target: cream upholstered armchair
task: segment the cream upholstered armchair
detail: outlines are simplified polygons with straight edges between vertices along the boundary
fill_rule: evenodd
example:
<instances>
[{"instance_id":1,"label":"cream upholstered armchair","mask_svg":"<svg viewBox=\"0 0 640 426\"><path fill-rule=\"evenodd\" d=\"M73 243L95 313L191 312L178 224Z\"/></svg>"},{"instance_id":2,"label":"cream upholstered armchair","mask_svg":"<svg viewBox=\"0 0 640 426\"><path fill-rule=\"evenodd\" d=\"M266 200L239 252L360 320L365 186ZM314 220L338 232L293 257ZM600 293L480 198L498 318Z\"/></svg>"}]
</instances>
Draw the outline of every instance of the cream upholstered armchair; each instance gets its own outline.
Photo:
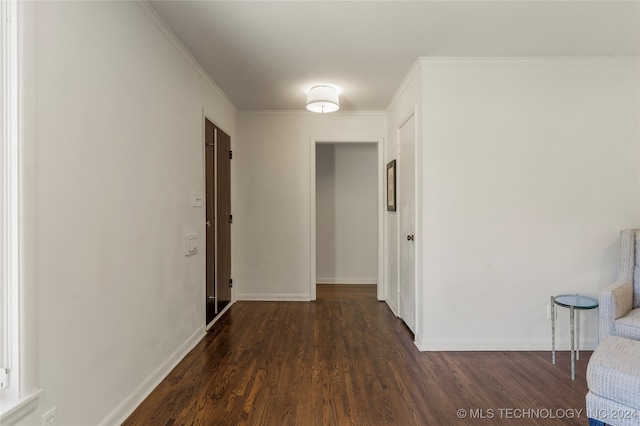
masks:
<instances>
[{"instance_id":1,"label":"cream upholstered armchair","mask_svg":"<svg viewBox=\"0 0 640 426\"><path fill-rule=\"evenodd\" d=\"M601 343L609 334L640 341L640 229L634 230L623 230L620 234L620 247L617 282L602 290L599 297L599 335Z\"/></svg>"}]
</instances>

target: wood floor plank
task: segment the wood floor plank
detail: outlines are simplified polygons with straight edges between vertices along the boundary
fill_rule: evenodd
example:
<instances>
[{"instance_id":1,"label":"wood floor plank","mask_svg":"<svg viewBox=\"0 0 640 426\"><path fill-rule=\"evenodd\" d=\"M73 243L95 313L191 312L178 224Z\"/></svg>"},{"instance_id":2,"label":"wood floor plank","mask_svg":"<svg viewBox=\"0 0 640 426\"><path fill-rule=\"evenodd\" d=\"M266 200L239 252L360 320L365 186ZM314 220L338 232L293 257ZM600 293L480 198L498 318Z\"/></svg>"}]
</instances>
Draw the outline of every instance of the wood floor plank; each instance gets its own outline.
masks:
<instances>
[{"instance_id":1,"label":"wood floor plank","mask_svg":"<svg viewBox=\"0 0 640 426\"><path fill-rule=\"evenodd\" d=\"M585 400L586 389L585 374L590 352L581 352L581 359L576 364L576 380L571 382L569 352L557 352L557 365L551 365L550 352L419 352L410 333L401 321L392 314L387 305L376 300L376 286L318 285L316 302L236 302L210 330L207 335L148 397L126 421L125 425L460 425L482 424L493 425L586 425Z\"/></svg>"}]
</instances>

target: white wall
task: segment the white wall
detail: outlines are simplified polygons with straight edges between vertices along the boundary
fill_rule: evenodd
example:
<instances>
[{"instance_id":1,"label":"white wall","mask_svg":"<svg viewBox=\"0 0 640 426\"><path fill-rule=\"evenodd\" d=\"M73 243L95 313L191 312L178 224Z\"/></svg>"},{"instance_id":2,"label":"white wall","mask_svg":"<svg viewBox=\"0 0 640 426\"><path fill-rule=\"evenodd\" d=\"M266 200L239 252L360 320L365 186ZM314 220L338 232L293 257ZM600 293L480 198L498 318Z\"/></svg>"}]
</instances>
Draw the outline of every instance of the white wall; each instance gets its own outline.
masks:
<instances>
[{"instance_id":1,"label":"white wall","mask_svg":"<svg viewBox=\"0 0 640 426\"><path fill-rule=\"evenodd\" d=\"M316 274L318 283L355 284L376 284L378 279L378 156L376 144L358 143L342 143L338 144L316 144Z\"/></svg>"},{"instance_id":2,"label":"white wall","mask_svg":"<svg viewBox=\"0 0 640 426\"><path fill-rule=\"evenodd\" d=\"M422 178L423 269L422 332L415 338L422 349L550 349L550 323L545 317L550 295L573 292L592 296L615 279L618 233L621 229L639 226L639 69L637 61L600 59L586 60L557 59L507 60L422 60L423 99ZM597 338L597 311L583 313L582 336L584 347L594 348ZM568 348L568 311L561 309L558 330L561 347Z\"/></svg>"},{"instance_id":3,"label":"white wall","mask_svg":"<svg viewBox=\"0 0 640 426\"><path fill-rule=\"evenodd\" d=\"M204 209L191 207L190 191L203 192L202 150L203 112L235 138L235 109L193 65L155 21L146 4L133 2L40 2L29 18L37 31L25 72L38 94L27 98L38 119L26 124L28 132L34 132L37 146L27 150L26 168L37 171L33 181L27 181L24 191L30 210L25 212L26 228L35 230L26 241L26 251L35 251L37 257L26 257L26 269L37 269L38 299L24 302L37 306L37 360L38 384L44 391L37 409L19 424L41 424L40 415L57 406L57 425L89 425L118 423L204 333L204 252L188 258L184 255L184 234L194 233L204 238Z\"/></svg>"},{"instance_id":4,"label":"white wall","mask_svg":"<svg viewBox=\"0 0 640 426\"><path fill-rule=\"evenodd\" d=\"M323 115L291 112L256 113L247 112L238 114L237 125L238 130L237 145L234 161L237 172L237 199L234 209L234 226L236 262L234 281L235 297L243 299L309 300L310 292L311 261L310 256L310 177L311 140L329 141L373 141L383 138L386 133L385 115L380 113L336 113Z\"/></svg>"}]
</instances>

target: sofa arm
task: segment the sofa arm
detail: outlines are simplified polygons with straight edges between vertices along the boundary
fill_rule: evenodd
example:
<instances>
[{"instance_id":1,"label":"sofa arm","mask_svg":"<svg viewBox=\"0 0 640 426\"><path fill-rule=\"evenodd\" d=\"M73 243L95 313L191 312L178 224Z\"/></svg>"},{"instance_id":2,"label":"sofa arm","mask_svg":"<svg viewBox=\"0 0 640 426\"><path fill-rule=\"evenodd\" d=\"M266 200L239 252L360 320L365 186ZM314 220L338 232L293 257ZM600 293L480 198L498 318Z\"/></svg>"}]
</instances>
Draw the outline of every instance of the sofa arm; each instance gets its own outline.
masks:
<instances>
[{"instance_id":1,"label":"sofa arm","mask_svg":"<svg viewBox=\"0 0 640 426\"><path fill-rule=\"evenodd\" d=\"M626 315L632 309L633 295L633 287L631 282L627 281L619 281L601 290L599 297L599 336L601 341L608 336L614 334L614 324L616 320Z\"/></svg>"}]
</instances>

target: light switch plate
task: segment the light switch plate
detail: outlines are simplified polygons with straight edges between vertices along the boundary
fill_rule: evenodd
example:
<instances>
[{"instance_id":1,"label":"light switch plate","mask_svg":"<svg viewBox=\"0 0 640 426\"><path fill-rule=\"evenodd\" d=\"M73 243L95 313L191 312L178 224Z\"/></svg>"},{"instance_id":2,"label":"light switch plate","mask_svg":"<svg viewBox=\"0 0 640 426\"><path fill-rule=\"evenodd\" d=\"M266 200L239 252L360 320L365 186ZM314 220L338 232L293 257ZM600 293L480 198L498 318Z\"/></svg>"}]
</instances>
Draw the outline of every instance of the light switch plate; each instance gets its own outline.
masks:
<instances>
[{"instance_id":1,"label":"light switch plate","mask_svg":"<svg viewBox=\"0 0 640 426\"><path fill-rule=\"evenodd\" d=\"M188 256L196 254L198 251L198 239L197 235L187 235L185 238L185 255Z\"/></svg>"},{"instance_id":2,"label":"light switch plate","mask_svg":"<svg viewBox=\"0 0 640 426\"><path fill-rule=\"evenodd\" d=\"M203 205L203 196L199 193L196 191L192 191L191 197L192 201L192 207L202 207Z\"/></svg>"}]
</instances>

